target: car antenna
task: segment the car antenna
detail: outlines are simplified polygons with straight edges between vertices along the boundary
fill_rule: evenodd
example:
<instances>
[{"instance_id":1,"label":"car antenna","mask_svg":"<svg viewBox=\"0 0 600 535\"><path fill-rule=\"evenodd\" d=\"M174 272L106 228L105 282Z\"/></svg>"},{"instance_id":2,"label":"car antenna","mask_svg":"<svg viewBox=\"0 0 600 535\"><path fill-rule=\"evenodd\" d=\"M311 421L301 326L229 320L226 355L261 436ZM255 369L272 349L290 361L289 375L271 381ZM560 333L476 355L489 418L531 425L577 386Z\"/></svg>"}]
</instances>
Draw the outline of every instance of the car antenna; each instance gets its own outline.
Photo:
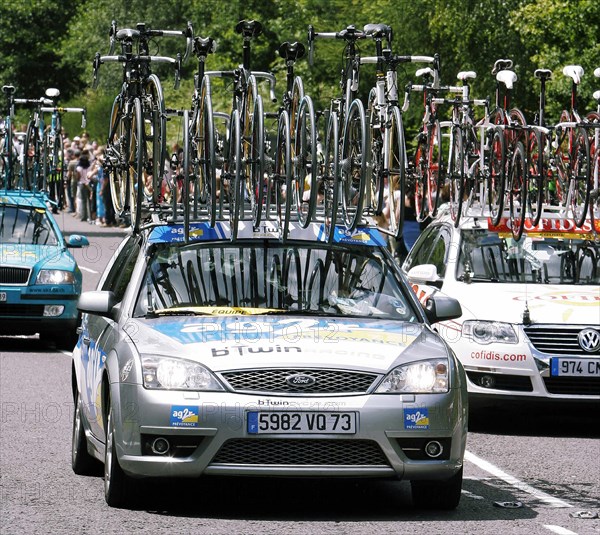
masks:
<instances>
[{"instance_id":1,"label":"car antenna","mask_svg":"<svg viewBox=\"0 0 600 535\"><path fill-rule=\"evenodd\" d=\"M525 306L522 317L523 323L525 326L531 325L531 319L530 312L528 306L527 300L526 299Z\"/></svg>"}]
</instances>

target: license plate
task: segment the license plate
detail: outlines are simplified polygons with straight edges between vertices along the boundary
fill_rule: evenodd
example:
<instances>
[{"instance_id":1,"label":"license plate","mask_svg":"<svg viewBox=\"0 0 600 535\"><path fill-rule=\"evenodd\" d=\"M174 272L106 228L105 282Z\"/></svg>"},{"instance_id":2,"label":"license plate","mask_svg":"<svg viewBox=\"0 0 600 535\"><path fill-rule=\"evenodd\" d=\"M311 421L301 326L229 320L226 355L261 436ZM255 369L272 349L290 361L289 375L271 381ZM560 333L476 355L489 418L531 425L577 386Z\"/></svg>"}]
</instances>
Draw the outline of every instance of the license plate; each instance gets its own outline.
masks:
<instances>
[{"instance_id":1,"label":"license plate","mask_svg":"<svg viewBox=\"0 0 600 535\"><path fill-rule=\"evenodd\" d=\"M5 302L7 299L7 293L5 292L0 292L0 302Z\"/></svg>"},{"instance_id":2,"label":"license plate","mask_svg":"<svg viewBox=\"0 0 600 535\"><path fill-rule=\"evenodd\" d=\"M356 433L356 412L306 412L274 411L268 412L250 411L247 417L248 434L352 434Z\"/></svg>"},{"instance_id":3,"label":"license plate","mask_svg":"<svg viewBox=\"0 0 600 535\"><path fill-rule=\"evenodd\" d=\"M579 376L584 377L600 377L600 358L554 358L551 362L551 376L564 376L575 377Z\"/></svg>"}]
</instances>

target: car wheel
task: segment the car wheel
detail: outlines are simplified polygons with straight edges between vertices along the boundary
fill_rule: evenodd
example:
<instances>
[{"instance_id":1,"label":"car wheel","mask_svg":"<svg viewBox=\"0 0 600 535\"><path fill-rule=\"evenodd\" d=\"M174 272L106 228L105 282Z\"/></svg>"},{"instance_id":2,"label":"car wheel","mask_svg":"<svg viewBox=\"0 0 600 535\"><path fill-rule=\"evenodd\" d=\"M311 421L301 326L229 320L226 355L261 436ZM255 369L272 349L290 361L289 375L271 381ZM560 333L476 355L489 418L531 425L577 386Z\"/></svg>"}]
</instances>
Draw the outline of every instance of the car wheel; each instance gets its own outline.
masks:
<instances>
[{"instance_id":1,"label":"car wheel","mask_svg":"<svg viewBox=\"0 0 600 535\"><path fill-rule=\"evenodd\" d=\"M448 480L436 481L411 481L412 496L413 506L420 509L439 510L448 510L455 509L458 505L460 500L462 487L463 468L461 467L459 471Z\"/></svg>"},{"instance_id":2,"label":"car wheel","mask_svg":"<svg viewBox=\"0 0 600 535\"><path fill-rule=\"evenodd\" d=\"M73 419L72 438L72 468L75 473L79 475L98 475L100 465L97 460L88 453L87 446L87 440L85 434L83 422L83 409L81 399L78 393L76 400Z\"/></svg>"},{"instance_id":3,"label":"car wheel","mask_svg":"<svg viewBox=\"0 0 600 535\"><path fill-rule=\"evenodd\" d=\"M112 408L109 403L109 409L106 430L106 442L104 462L104 486L105 500L108 505L112 507L125 507L130 504L132 499L136 494L136 488L135 481L125 474L118 462L115 444L115 426Z\"/></svg>"}]
</instances>

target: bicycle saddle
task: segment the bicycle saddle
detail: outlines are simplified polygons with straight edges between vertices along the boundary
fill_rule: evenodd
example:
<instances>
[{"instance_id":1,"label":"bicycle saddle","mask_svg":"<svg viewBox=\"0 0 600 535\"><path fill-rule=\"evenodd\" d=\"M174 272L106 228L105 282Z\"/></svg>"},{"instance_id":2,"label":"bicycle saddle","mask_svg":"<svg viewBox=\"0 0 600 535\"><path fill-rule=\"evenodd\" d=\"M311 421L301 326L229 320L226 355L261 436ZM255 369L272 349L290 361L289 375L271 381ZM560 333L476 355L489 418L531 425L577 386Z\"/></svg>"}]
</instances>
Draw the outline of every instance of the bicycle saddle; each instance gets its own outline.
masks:
<instances>
[{"instance_id":1,"label":"bicycle saddle","mask_svg":"<svg viewBox=\"0 0 600 535\"><path fill-rule=\"evenodd\" d=\"M514 84L517 80L517 75L513 71L507 70L500 70L496 75L496 80L504 84L507 89L512 89Z\"/></svg>"},{"instance_id":2,"label":"bicycle saddle","mask_svg":"<svg viewBox=\"0 0 600 535\"><path fill-rule=\"evenodd\" d=\"M494 64L494 66L492 70L492 75L496 75L499 71L504 70L506 70L512 68L513 64L512 60L510 59L498 59Z\"/></svg>"},{"instance_id":3,"label":"bicycle saddle","mask_svg":"<svg viewBox=\"0 0 600 535\"><path fill-rule=\"evenodd\" d=\"M194 38L194 51L197 55L201 56L205 56L216 51L217 47L217 42L213 38L209 37L204 38L199 36Z\"/></svg>"},{"instance_id":4,"label":"bicycle saddle","mask_svg":"<svg viewBox=\"0 0 600 535\"><path fill-rule=\"evenodd\" d=\"M434 71L430 67L426 67L424 68L418 69L415 74L418 77L422 77L428 75L434 76Z\"/></svg>"},{"instance_id":5,"label":"bicycle saddle","mask_svg":"<svg viewBox=\"0 0 600 535\"><path fill-rule=\"evenodd\" d=\"M244 37L251 38L258 36L262 33L263 27L261 23L257 21L253 20L242 20L236 24L235 29L236 33L242 34Z\"/></svg>"},{"instance_id":6,"label":"bicycle saddle","mask_svg":"<svg viewBox=\"0 0 600 535\"><path fill-rule=\"evenodd\" d=\"M364 33L368 36L376 39L379 38L391 38L392 29L388 25L382 24L366 24L363 28Z\"/></svg>"},{"instance_id":7,"label":"bicycle saddle","mask_svg":"<svg viewBox=\"0 0 600 535\"><path fill-rule=\"evenodd\" d=\"M579 84L584 73L584 69L578 65L568 65L563 68L563 73L564 75L572 78L575 84Z\"/></svg>"},{"instance_id":8,"label":"bicycle saddle","mask_svg":"<svg viewBox=\"0 0 600 535\"><path fill-rule=\"evenodd\" d=\"M135 39L139 38L140 34L141 33L137 30L133 29L122 29L117 31L116 35L116 39L120 41L128 39Z\"/></svg>"},{"instance_id":9,"label":"bicycle saddle","mask_svg":"<svg viewBox=\"0 0 600 535\"><path fill-rule=\"evenodd\" d=\"M543 81L550 79L552 75L552 71L548 69L536 69L534 73L534 76L539 79Z\"/></svg>"},{"instance_id":10,"label":"bicycle saddle","mask_svg":"<svg viewBox=\"0 0 600 535\"><path fill-rule=\"evenodd\" d=\"M13 94L15 91L15 87L10 85L6 85L2 87L2 91L8 95Z\"/></svg>"},{"instance_id":11,"label":"bicycle saddle","mask_svg":"<svg viewBox=\"0 0 600 535\"><path fill-rule=\"evenodd\" d=\"M305 55L306 49L302 43L296 42L293 43L285 42L280 45L279 50L279 56L288 61L295 61L301 58Z\"/></svg>"},{"instance_id":12,"label":"bicycle saddle","mask_svg":"<svg viewBox=\"0 0 600 535\"><path fill-rule=\"evenodd\" d=\"M474 79L476 78L476 72L472 71L462 71L457 74L457 79L463 81L463 82L467 80Z\"/></svg>"},{"instance_id":13,"label":"bicycle saddle","mask_svg":"<svg viewBox=\"0 0 600 535\"><path fill-rule=\"evenodd\" d=\"M592 95L595 100L600 101L600 90L596 91Z\"/></svg>"},{"instance_id":14,"label":"bicycle saddle","mask_svg":"<svg viewBox=\"0 0 600 535\"><path fill-rule=\"evenodd\" d=\"M600 67L599 67L594 70L594 76L599 77L600 77Z\"/></svg>"}]
</instances>

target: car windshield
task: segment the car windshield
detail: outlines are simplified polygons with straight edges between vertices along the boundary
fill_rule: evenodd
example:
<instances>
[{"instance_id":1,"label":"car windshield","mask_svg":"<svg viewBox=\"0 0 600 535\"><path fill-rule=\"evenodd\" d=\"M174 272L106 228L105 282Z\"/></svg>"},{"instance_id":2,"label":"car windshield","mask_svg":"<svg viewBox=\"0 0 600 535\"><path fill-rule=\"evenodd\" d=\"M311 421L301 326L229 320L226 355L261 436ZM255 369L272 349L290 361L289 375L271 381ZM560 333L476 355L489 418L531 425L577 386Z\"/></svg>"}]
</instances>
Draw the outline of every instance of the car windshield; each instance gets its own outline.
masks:
<instances>
[{"instance_id":1,"label":"car windshield","mask_svg":"<svg viewBox=\"0 0 600 535\"><path fill-rule=\"evenodd\" d=\"M388 259L382 252L367 247L353 248L332 246L325 248L317 244L285 245L262 242L234 246L230 244L194 245L160 244L151 249L145 281L140 290L136 311L136 315L169 314L287 314L291 313L362 317L366 316L407 321L420 321L402 284Z\"/></svg>"},{"instance_id":2,"label":"car windshield","mask_svg":"<svg viewBox=\"0 0 600 535\"><path fill-rule=\"evenodd\" d=\"M56 246L59 242L58 237L48 217L46 210L40 208L24 207L9 205L0 205L0 243L9 244L48 245Z\"/></svg>"},{"instance_id":3,"label":"car windshield","mask_svg":"<svg viewBox=\"0 0 600 535\"><path fill-rule=\"evenodd\" d=\"M522 283L596 285L600 283L599 263L600 259L600 248L598 244L588 240L581 239L538 236L524 236L518 241L481 229L463 231L457 269L457 278L469 282L486 281L516 283Z\"/></svg>"}]
</instances>

